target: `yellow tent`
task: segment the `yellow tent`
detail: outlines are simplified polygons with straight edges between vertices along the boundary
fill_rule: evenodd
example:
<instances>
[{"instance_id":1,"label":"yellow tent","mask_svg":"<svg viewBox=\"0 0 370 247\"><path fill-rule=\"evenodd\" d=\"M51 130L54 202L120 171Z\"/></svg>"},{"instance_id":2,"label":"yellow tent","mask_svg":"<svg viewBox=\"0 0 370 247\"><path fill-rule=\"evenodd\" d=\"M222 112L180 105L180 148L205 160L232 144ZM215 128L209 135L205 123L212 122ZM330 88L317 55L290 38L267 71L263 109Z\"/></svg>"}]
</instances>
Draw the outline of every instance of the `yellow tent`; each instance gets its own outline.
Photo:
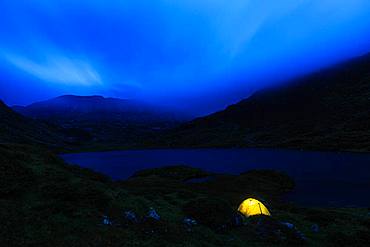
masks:
<instances>
[{"instance_id":1,"label":"yellow tent","mask_svg":"<svg viewBox=\"0 0 370 247\"><path fill-rule=\"evenodd\" d=\"M244 216L248 217L256 215L264 215L271 216L271 215L267 208L261 202L257 200L252 198L248 198L241 203L238 209L238 211L244 215Z\"/></svg>"}]
</instances>

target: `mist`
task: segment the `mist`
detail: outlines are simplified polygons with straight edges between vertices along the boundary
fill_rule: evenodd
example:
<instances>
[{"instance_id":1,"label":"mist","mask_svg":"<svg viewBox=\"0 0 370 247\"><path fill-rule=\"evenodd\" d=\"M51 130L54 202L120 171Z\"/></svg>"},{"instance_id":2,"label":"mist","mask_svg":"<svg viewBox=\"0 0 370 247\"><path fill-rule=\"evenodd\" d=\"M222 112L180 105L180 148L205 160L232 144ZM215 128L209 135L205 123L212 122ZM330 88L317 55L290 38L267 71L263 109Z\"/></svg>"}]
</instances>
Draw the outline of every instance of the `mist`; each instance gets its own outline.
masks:
<instances>
[{"instance_id":1,"label":"mist","mask_svg":"<svg viewBox=\"0 0 370 247\"><path fill-rule=\"evenodd\" d=\"M112 1L82 0L77 2L70 0L53 1L39 0L30 1L4 0L0 2L1 15L0 21L0 98L9 104L25 104L65 94L98 95L140 100L168 107L183 109L200 115L219 110L230 104L249 96L253 92L279 81L283 81L370 51L370 2L366 0L324 0L320 1L296 0L269 1L265 0L200 0Z\"/></svg>"}]
</instances>

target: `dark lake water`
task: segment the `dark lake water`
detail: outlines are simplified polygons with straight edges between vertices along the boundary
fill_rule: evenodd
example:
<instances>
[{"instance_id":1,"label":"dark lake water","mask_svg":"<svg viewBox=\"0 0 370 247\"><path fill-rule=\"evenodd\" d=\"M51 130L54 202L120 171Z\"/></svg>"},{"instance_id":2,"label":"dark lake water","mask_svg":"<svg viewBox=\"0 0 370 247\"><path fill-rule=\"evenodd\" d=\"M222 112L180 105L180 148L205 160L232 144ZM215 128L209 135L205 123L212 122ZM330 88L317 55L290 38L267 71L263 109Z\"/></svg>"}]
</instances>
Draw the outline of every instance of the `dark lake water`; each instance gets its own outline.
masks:
<instances>
[{"instance_id":1,"label":"dark lake water","mask_svg":"<svg viewBox=\"0 0 370 247\"><path fill-rule=\"evenodd\" d=\"M252 169L272 169L282 171L293 177L297 184L295 191L288 195L288 199L300 204L310 206L353 206L370 207L370 154L323 152L315 152L267 149L169 149L167 150L137 150L70 154L61 155L63 159L69 163L92 169L105 174L115 179L126 179L136 171L143 169L172 165L187 165L200 168L212 172L236 174Z\"/></svg>"}]
</instances>

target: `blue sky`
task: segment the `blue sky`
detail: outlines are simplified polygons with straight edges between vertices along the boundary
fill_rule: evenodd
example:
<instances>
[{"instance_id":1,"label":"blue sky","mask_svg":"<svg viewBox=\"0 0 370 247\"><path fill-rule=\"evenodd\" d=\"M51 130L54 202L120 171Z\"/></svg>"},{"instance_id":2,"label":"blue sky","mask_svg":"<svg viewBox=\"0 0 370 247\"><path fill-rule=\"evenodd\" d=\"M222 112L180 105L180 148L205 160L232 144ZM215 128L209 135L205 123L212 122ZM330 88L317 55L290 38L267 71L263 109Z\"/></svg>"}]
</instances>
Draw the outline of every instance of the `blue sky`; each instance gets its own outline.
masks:
<instances>
[{"instance_id":1,"label":"blue sky","mask_svg":"<svg viewBox=\"0 0 370 247\"><path fill-rule=\"evenodd\" d=\"M117 1L76 0L1 0L0 8L0 98L9 104L25 104L63 94L98 95L142 100L188 109L197 113L205 113L217 110L248 96L252 92L279 80L284 80L370 51L370 1L365 0L166 0Z\"/></svg>"}]
</instances>

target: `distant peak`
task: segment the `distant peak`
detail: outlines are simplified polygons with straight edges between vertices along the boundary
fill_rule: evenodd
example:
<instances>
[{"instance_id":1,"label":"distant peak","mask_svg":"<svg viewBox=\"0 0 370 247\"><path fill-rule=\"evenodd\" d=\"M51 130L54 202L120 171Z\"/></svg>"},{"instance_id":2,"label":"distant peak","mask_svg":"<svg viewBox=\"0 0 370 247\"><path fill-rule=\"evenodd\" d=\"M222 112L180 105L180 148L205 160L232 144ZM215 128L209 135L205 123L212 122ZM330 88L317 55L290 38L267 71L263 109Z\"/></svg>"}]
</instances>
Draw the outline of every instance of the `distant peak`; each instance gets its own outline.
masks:
<instances>
[{"instance_id":1,"label":"distant peak","mask_svg":"<svg viewBox=\"0 0 370 247\"><path fill-rule=\"evenodd\" d=\"M56 99L106 99L103 96L97 95L86 96L72 95L64 95L56 97Z\"/></svg>"}]
</instances>

